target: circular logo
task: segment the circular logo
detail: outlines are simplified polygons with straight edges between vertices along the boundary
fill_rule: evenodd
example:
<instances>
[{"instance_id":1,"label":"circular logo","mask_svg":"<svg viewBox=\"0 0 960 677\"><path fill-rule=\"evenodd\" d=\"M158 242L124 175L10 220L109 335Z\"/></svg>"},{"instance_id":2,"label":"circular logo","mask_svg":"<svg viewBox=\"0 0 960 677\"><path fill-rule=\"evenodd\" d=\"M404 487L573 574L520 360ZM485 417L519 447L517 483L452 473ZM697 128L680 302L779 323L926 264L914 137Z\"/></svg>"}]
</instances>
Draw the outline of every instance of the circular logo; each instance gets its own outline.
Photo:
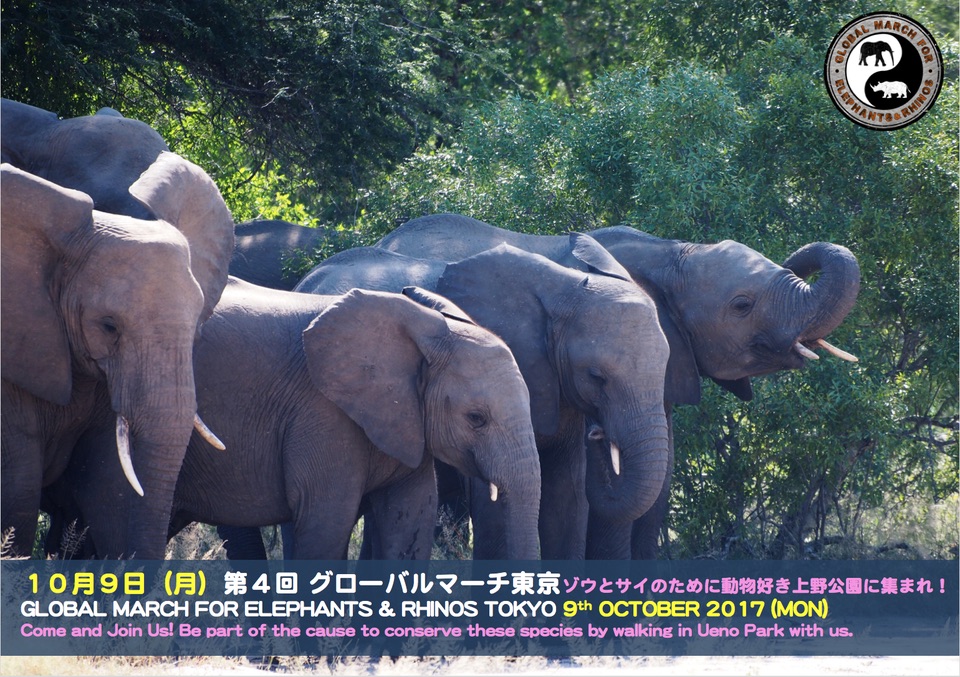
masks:
<instances>
[{"instance_id":1,"label":"circular logo","mask_svg":"<svg viewBox=\"0 0 960 677\"><path fill-rule=\"evenodd\" d=\"M916 122L931 108L941 89L943 77L942 55L932 36L921 24L904 15L888 12L866 14L849 23L836 35L829 48L824 69L824 80L833 103L845 116L862 126L876 130L895 130Z\"/></svg>"}]
</instances>

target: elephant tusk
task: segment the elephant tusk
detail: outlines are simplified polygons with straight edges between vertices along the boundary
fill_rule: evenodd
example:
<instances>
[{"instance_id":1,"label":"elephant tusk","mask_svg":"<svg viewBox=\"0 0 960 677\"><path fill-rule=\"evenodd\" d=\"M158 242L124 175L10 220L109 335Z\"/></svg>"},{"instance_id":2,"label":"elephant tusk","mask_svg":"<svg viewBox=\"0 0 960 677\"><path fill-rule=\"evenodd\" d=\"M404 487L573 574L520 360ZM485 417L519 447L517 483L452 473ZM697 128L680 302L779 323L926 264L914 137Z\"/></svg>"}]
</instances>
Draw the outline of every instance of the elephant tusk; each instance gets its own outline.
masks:
<instances>
[{"instance_id":1,"label":"elephant tusk","mask_svg":"<svg viewBox=\"0 0 960 677\"><path fill-rule=\"evenodd\" d=\"M859 361L857 357L830 344L823 339L818 339L815 343L834 356L846 361L853 362L857 362Z\"/></svg>"},{"instance_id":2,"label":"elephant tusk","mask_svg":"<svg viewBox=\"0 0 960 677\"><path fill-rule=\"evenodd\" d=\"M611 443L610 447L611 461L614 473L617 475L620 475L621 469L621 460L620 451L619 447L615 443Z\"/></svg>"},{"instance_id":3,"label":"elephant tusk","mask_svg":"<svg viewBox=\"0 0 960 677\"><path fill-rule=\"evenodd\" d=\"M815 353L809 349L804 346L798 341L794 344L793 349L797 352L802 356L808 359L814 360L818 360L819 356Z\"/></svg>"},{"instance_id":4,"label":"elephant tusk","mask_svg":"<svg viewBox=\"0 0 960 677\"><path fill-rule=\"evenodd\" d=\"M199 414L195 414L194 423L194 427L204 440L205 440L212 446L217 449L222 451L226 449L225 445L217 437L206 425L199 416Z\"/></svg>"},{"instance_id":5,"label":"elephant tusk","mask_svg":"<svg viewBox=\"0 0 960 677\"><path fill-rule=\"evenodd\" d=\"M489 485L490 494L490 498L492 502L496 502L498 498L499 492L497 485L491 482Z\"/></svg>"},{"instance_id":6,"label":"elephant tusk","mask_svg":"<svg viewBox=\"0 0 960 677\"><path fill-rule=\"evenodd\" d=\"M140 496L144 496L144 492L134 470L130 450L130 442L129 423L122 415L118 415L116 426L116 439L119 458L122 469L126 478L132 487Z\"/></svg>"}]
</instances>

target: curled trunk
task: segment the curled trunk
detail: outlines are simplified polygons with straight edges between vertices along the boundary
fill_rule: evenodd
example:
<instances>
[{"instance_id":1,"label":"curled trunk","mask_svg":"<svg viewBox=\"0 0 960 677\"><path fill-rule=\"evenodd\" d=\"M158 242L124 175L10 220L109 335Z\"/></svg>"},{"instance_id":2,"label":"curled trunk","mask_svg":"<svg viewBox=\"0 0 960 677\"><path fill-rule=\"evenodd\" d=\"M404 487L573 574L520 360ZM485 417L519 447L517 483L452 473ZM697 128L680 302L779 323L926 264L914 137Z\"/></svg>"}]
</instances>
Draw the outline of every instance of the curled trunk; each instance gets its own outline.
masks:
<instances>
[{"instance_id":1,"label":"curled trunk","mask_svg":"<svg viewBox=\"0 0 960 677\"><path fill-rule=\"evenodd\" d=\"M806 245L789 256L783 265L803 281L819 271L819 276L813 284L799 283L801 298L799 312L803 324L798 341L815 343L826 336L838 326L854 306L859 291L860 273L858 264L852 253L844 247L829 243L817 242Z\"/></svg>"}]
</instances>

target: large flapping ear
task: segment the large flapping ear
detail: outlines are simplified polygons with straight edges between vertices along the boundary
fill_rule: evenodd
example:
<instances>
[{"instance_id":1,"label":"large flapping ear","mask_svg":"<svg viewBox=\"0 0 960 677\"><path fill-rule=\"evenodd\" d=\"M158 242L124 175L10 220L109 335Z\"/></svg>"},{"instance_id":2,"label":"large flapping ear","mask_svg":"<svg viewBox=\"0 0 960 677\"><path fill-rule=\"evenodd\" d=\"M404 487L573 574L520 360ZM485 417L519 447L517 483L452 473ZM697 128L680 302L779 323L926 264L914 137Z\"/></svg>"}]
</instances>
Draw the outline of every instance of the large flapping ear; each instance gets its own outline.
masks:
<instances>
[{"instance_id":1,"label":"large flapping ear","mask_svg":"<svg viewBox=\"0 0 960 677\"><path fill-rule=\"evenodd\" d=\"M562 268L539 255L529 253L508 245L500 246L447 266L438 283L437 292L468 312L477 324L493 332L505 342L513 354L530 393L532 421L536 434L553 435L559 427L560 393L559 375L554 367L550 347L551 324L549 315L535 292L533 283L540 276L550 276L553 267Z\"/></svg>"},{"instance_id":2,"label":"large flapping ear","mask_svg":"<svg viewBox=\"0 0 960 677\"><path fill-rule=\"evenodd\" d=\"M465 312L448 299L437 294L416 286L409 286L402 289L403 295L428 308L435 310L450 319L474 325L477 325Z\"/></svg>"},{"instance_id":3,"label":"large flapping ear","mask_svg":"<svg viewBox=\"0 0 960 677\"><path fill-rule=\"evenodd\" d=\"M593 238L588 235L580 233L570 233L570 242L571 252L574 257L584 263L588 268L592 272L632 282L633 280L629 273L604 247Z\"/></svg>"},{"instance_id":4,"label":"large flapping ear","mask_svg":"<svg viewBox=\"0 0 960 677\"><path fill-rule=\"evenodd\" d=\"M308 371L314 384L322 394L343 410L361 428L376 447L411 468L419 467L426 448L421 372L436 346L449 331L446 321L441 315L397 294L354 289L347 293L318 316L302 334Z\"/></svg>"},{"instance_id":5,"label":"large flapping ear","mask_svg":"<svg viewBox=\"0 0 960 677\"><path fill-rule=\"evenodd\" d=\"M204 295L204 320L210 315L218 302L227 278L229 263L234 251L234 221L216 185L200 167L171 152L162 152L155 161L129 189L131 194L154 213L156 217L171 224L180 230L189 242L192 273L200 285Z\"/></svg>"},{"instance_id":6,"label":"large flapping ear","mask_svg":"<svg viewBox=\"0 0 960 677\"><path fill-rule=\"evenodd\" d=\"M65 327L57 304L51 297L51 283L58 260L65 250L66 242L76 231L92 228L93 202L86 194L61 187L5 163L0 169L0 225L2 229L0 271L0 306L2 310L2 377L38 397L62 405L68 404L72 391L71 354Z\"/></svg>"}]
</instances>

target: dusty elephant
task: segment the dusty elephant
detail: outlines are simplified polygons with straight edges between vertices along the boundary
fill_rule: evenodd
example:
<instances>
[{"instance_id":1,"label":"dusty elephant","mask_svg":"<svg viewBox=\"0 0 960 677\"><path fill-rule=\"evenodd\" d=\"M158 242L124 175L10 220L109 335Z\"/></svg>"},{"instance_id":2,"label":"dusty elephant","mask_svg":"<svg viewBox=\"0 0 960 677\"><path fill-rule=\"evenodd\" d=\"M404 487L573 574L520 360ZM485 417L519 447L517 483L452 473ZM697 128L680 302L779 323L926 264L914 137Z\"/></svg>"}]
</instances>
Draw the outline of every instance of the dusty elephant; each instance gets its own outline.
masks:
<instances>
[{"instance_id":1,"label":"dusty elephant","mask_svg":"<svg viewBox=\"0 0 960 677\"><path fill-rule=\"evenodd\" d=\"M586 273L556 264L541 256L504 245L449 265L437 260L417 260L376 249L360 248L331 257L308 274L296 289L313 293L335 293L351 287L395 289L411 283L430 287L465 310L480 324L502 337L514 354L531 394L531 413L540 456L542 495L540 514L541 555L545 559L580 559L584 558L587 521L583 436L588 420L602 426L607 436L608 465L617 479L617 488L596 491L595 511L625 523L647 512L661 490L667 462L667 432L663 401L663 382L668 350L652 300L630 280L625 270L590 237L576 235L563 239L562 249L590 270ZM503 558L503 546L496 528L499 506L492 504L477 484L472 482L470 503L474 521L474 557L482 559Z\"/></svg>"},{"instance_id":2,"label":"dusty elephant","mask_svg":"<svg viewBox=\"0 0 960 677\"><path fill-rule=\"evenodd\" d=\"M669 469L655 507L634 523L629 537L621 526L592 514L587 555L594 558L653 558L657 554L659 532L668 508L669 485L673 464L672 406L699 403L701 377L709 377L744 401L752 398L750 378L780 370L801 368L817 356L813 349L820 348L846 359L856 359L823 341L851 311L859 291L859 266L848 249L829 243L812 243L793 253L781 267L743 244L727 240L714 244L696 244L658 238L622 225L590 232L655 300L661 325L671 347L663 393L670 434ZM377 247L415 257L455 261L503 243L541 254L566 265L583 266L566 252L565 236L535 236L501 229L471 218L451 213L415 218L383 238ZM614 480L606 467L592 470L595 478ZM812 286L803 281L817 272L820 276ZM593 432L602 441L603 430Z\"/></svg>"},{"instance_id":3,"label":"dusty elephant","mask_svg":"<svg viewBox=\"0 0 960 677\"><path fill-rule=\"evenodd\" d=\"M251 283L275 289L292 290L299 280L284 273L285 258L300 250L312 251L324 242L325 230L318 228L310 228L279 220L255 220L237 224L235 231L236 239L235 249L230 264L230 274Z\"/></svg>"},{"instance_id":4,"label":"dusty elephant","mask_svg":"<svg viewBox=\"0 0 960 677\"><path fill-rule=\"evenodd\" d=\"M131 195L128 189L168 146L160 135L148 125L137 120L126 118L111 109L103 109L96 115L60 120L55 113L3 98L0 102L0 146L3 161L61 186L78 190L90 196L96 210L148 219L154 218L149 209Z\"/></svg>"},{"instance_id":5,"label":"dusty elephant","mask_svg":"<svg viewBox=\"0 0 960 677\"><path fill-rule=\"evenodd\" d=\"M3 364L2 399L2 528L15 527L15 552L28 555L34 539L42 487L60 477L80 436L93 426L104 425L117 440L123 470L139 494L101 506L126 517L119 552L147 557L162 556L176 478L196 416L192 351L199 327L212 311L226 281L226 264L232 244L233 221L215 185L201 169L171 153L163 153L130 188L130 192L156 220L144 220L96 211L89 196L52 183L6 164L2 167L2 358Z\"/></svg>"},{"instance_id":6,"label":"dusty elephant","mask_svg":"<svg viewBox=\"0 0 960 677\"><path fill-rule=\"evenodd\" d=\"M434 455L478 478L496 494L507 515L502 528L512 557L537 558L537 510L539 502L539 465L528 412L529 396L514 359L502 341L476 325L457 307L413 288L400 295L355 290L341 296L317 296L272 290L231 279L196 348L198 409L231 451L213 455L197 435L192 439L176 488L171 533L192 521L248 527L293 521L295 533L292 558L333 559L343 558L362 499L383 527L373 549L375 558L429 558L436 510ZM98 552L101 535L112 528L113 515L93 515L85 507L103 502L102 492L127 491L111 465L95 458L73 458L72 469L84 479L74 483L74 496Z\"/></svg>"}]
</instances>

